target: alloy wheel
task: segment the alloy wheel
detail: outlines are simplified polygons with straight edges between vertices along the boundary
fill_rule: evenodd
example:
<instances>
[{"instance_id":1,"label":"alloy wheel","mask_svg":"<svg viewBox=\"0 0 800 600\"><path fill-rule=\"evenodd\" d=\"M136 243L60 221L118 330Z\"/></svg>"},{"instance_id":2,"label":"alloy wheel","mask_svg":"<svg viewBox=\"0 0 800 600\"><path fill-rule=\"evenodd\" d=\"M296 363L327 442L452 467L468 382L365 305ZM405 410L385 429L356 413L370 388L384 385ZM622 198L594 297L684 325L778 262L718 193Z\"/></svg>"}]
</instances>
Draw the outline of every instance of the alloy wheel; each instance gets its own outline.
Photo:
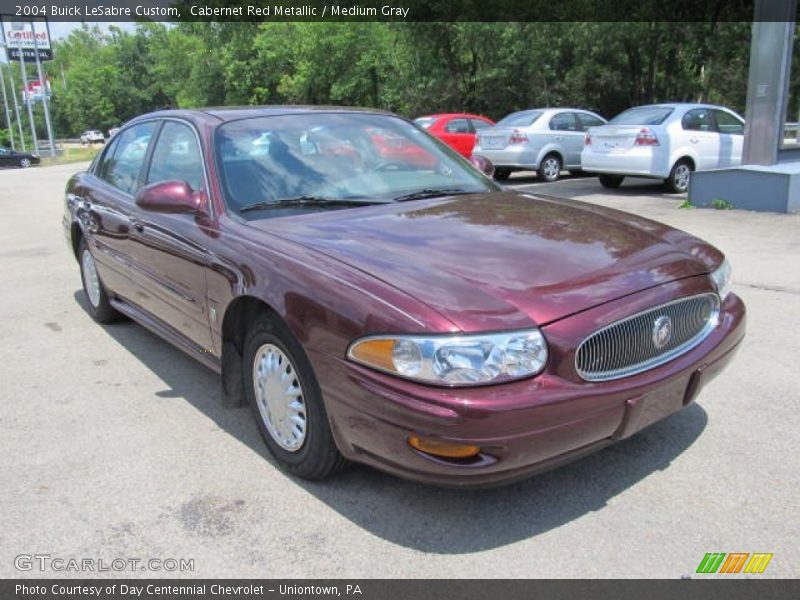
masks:
<instances>
[{"instance_id":1,"label":"alloy wheel","mask_svg":"<svg viewBox=\"0 0 800 600\"><path fill-rule=\"evenodd\" d=\"M682 192L687 190L688 188L691 171L690 167L686 164L681 164L676 167L674 175L674 185L676 189Z\"/></svg>"}]
</instances>

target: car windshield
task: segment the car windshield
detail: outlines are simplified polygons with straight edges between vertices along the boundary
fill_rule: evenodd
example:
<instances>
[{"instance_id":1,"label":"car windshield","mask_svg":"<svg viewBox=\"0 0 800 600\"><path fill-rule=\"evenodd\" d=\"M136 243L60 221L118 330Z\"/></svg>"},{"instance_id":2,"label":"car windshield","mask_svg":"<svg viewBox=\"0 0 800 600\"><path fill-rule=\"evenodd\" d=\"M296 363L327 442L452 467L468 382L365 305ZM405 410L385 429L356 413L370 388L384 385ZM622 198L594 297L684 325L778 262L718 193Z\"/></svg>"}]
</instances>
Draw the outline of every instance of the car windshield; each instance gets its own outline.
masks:
<instances>
[{"instance_id":1,"label":"car windshield","mask_svg":"<svg viewBox=\"0 0 800 600\"><path fill-rule=\"evenodd\" d=\"M435 123L436 119L435 117L422 117L415 119L415 123L424 128L427 129Z\"/></svg>"},{"instance_id":2,"label":"car windshield","mask_svg":"<svg viewBox=\"0 0 800 600\"><path fill-rule=\"evenodd\" d=\"M646 106L644 107L639 107L627 110L612 119L608 124L621 125L659 125L675 110L671 107L655 106Z\"/></svg>"},{"instance_id":3,"label":"car windshield","mask_svg":"<svg viewBox=\"0 0 800 600\"><path fill-rule=\"evenodd\" d=\"M304 211L354 207L360 204L382 203L456 194L479 193L496 189L495 185L459 156L407 121L393 116L365 113L311 113L246 118L228 122L218 128L215 139L216 154L228 209L250 220L286 214L281 208L292 206Z\"/></svg>"},{"instance_id":4,"label":"car windshield","mask_svg":"<svg viewBox=\"0 0 800 600\"><path fill-rule=\"evenodd\" d=\"M543 111L537 110L530 110L513 113L508 115L499 121L495 126L502 127L523 127L531 125L542 115Z\"/></svg>"}]
</instances>

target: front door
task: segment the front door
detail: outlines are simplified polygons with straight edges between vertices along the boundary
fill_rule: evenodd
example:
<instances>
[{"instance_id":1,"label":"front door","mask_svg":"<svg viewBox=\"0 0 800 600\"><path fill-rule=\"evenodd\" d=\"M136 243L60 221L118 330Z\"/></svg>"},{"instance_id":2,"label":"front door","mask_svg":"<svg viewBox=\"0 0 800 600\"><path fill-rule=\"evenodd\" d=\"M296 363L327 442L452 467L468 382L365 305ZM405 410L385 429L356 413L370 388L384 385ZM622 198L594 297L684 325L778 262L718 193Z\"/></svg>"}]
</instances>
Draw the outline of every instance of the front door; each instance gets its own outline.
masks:
<instances>
[{"instance_id":1,"label":"front door","mask_svg":"<svg viewBox=\"0 0 800 600\"><path fill-rule=\"evenodd\" d=\"M717 167L722 168L741 165L742 159L743 145L744 123L738 117L724 110L714 109L713 112L716 123L716 127L719 133L720 143L718 161Z\"/></svg>"},{"instance_id":2,"label":"front door","mask_svg":"<svg viewBox=\"0 0 800 600\"><path fill-rule=\"evenodd\" d=\"M209 236L201 218L194 214L167 214L147 211L137 207L131 232L131 252L136 262L135 276L140 287L143 306L150 314L201 348L211 349L211 339L206 301L206 267L209 261L205 247ZM195 131L189 123L166 119L157 137L148 169L144 178L145 185L174 180L187 182L193 191L207 191L205 173L200 149Z\"/></svg>"}]
</instances>

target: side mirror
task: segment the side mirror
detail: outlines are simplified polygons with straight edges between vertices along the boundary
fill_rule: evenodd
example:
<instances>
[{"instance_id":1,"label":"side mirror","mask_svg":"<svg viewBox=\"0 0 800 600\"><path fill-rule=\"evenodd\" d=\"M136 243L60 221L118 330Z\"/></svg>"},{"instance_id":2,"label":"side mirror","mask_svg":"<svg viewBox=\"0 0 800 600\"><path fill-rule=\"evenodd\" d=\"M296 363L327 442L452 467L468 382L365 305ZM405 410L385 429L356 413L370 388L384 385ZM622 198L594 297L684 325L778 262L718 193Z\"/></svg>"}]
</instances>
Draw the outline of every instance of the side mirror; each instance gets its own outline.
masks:
<instances>
[{"instance_id":1,"label":"side mirror","mask_svg":"<svg viewBox=\"0 0 800 600\"><path fill-rule=\"evenodd\" d=\"M493 163L487 158L483 156L473 154L469 159L472 164L480 171L489 178L493 177L495 170Z\"/></svg>"},{"instance_id":2,"label":"side mirror","mask_svg":"<svg viewBox=\"0 0 800 600\"><path fill-rule=\"evenodd\" d=\"M135 198L135 203L144 210L153 212L177 214L182 213L190 213L198 215L207 215L207 197L204 191L194 191L188 183L176 180L154 183L140 189Z\"/></svg>"}]
</instances>

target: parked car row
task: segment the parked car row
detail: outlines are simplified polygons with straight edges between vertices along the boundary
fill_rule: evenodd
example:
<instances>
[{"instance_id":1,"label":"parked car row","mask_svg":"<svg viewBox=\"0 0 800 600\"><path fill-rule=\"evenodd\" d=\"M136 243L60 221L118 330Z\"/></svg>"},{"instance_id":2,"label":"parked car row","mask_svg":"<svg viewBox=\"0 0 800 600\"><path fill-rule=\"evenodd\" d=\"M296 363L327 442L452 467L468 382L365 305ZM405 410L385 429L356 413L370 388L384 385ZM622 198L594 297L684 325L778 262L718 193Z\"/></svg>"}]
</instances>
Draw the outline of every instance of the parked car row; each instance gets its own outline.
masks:
<instances>
[{"instance_id":1,"label":"parked car row","mask_svg":"<svg viewBox=\"0 0 800 600\"><path fill-rule=\"evenodd\" d=\"M608 122L602 116L587 110L572 108L538 108L511 113L495 124L486 117L462 113L429 115L415 119L418 124L468 158L474 154L490 160L495 167L494 178L505 181L516 170L536 171L540 181L549 182L558 180L563 170L582 171L597 174L602 185L609 188L617 188L627 176L663 179L670 192L685 192L688 188L691 171L729 167L741 164L744 127L744 119L725 107L703 104L672 103L636 107L625 111Z\"/></svg>"}]
</instances>

